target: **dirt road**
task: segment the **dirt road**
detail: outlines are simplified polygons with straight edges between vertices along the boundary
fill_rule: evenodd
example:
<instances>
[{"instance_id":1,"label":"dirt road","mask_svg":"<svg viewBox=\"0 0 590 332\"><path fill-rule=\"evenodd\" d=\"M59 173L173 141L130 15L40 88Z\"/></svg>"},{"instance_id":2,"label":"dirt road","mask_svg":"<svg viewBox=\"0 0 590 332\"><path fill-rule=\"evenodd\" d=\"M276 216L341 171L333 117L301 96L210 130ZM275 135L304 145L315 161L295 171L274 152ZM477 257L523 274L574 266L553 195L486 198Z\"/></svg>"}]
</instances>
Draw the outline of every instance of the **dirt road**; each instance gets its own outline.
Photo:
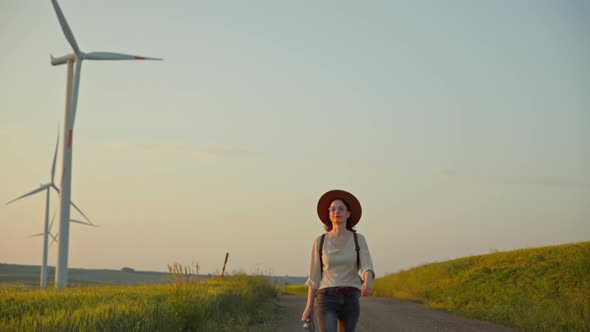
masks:
<instances>
[{"instance_id":1,"label":"dirt road","mask_svg":"<svg viewBox=\"0 0 590 332\"><path fill-rule=\"evenodd\" d=\"M385 298L363 297L361 301L361 316L357 328L357 332L406 331L481 331L516 331L516 330L481 321L466 318L443 312L429 309L414 303ZM305 303L305 297L293 295L280 295L279 302L281 316L274 327L274 331L286 332L295 331L300 332L304 331L300 319Z\"/></svg>"}]
</instances>

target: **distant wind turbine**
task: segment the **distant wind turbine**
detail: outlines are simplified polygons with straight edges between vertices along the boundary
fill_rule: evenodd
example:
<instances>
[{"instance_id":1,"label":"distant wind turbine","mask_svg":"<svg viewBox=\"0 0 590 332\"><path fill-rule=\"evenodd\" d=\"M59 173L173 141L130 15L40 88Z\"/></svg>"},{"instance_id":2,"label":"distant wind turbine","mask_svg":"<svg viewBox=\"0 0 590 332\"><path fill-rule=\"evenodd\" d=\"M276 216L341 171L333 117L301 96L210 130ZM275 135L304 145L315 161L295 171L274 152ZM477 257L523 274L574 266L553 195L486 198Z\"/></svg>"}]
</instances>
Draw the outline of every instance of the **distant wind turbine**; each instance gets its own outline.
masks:
<instances>
[{"instance_id":1,"label":"distant wind turbine","mask_svg":"<svg viewBox=\"0 0 590 332\"><path fill-rule=\"evenodd\" d=\"M56 143L51 172L51 181L48 183L40 185L40 187L16 198L6 203L7 205L26 197L30 196L43 191L46 191L46 202L45 213L44 232L39 234L43 236L43 253L41 269L40 286L42 290L47 287L47 269L48 247L48 235L55 239L50 232L49 220L50 196L50 190L54 188L59 194L59 190L54 182L56 163L57 152L59 143L59 128L58 130L58 139ZM89 222L79 222L85 224L95 226L78 207L71 201L71 205Z\"/></svg>"},{"instance_id":2,"label":"distant wind turbine","mask_svg":"<svg viewBox=\"0 0 590 332\"><path fill-rule=\"evenodd\" d=\"M54 223L55 218L55 214L54 214L47 230L41 233L33 234L30 237L46 236L51 237L53 241L51 242L53 243L57 242L57 237L51 233L53 223ZM42 282L42 286L43 288L43 284ZM42 270L43 272L43 267ZM43 275L42 278L43 280Z\"/></svg>"},{"instance_id":3,"label":"distant wind turbine","mask_svg":"<svg viewBox=\"0 0 590 332\"><path fill-rule=\"evenodd\" d=\"M52 232L52 228L55 218L55 214L54 214L49 225L48 232L44 232L30 235L30 237L34 237L45 236L45 234L52 238L52 242L50 243L52 244L58 241L59 237L59 233L53 234ZM85 222L77 220L71 219L70 222L76 223L89 226L98 227L97 225L90 222Z\"/></svg>"},{"instance_id":4,"label":"distant wind turbine","mask_svg":"<svg viewBox=\"0 0 590 332\"><path fill-rule=\"evenodd\" d=\"M57 288L63 288L67 286L68 276L68 256L69 244L70 204L72 172L72 156L73 134L78 96L82 60L162 60L157 58L151 58L139 56L107 52L97 52L85 53L81 51L58 3L57 0L51 0L64 35L74 52L70 54L56 58L51 55L51 65L56 65L68 64L66 90L65 125L63 134L64 140L62 165L63 169L61 183L62 191L61 195L59 225L60 238L58 252L58 257L55 282ZM75 71L73 68L75 63Z\"/></svg>"}]
</instances>

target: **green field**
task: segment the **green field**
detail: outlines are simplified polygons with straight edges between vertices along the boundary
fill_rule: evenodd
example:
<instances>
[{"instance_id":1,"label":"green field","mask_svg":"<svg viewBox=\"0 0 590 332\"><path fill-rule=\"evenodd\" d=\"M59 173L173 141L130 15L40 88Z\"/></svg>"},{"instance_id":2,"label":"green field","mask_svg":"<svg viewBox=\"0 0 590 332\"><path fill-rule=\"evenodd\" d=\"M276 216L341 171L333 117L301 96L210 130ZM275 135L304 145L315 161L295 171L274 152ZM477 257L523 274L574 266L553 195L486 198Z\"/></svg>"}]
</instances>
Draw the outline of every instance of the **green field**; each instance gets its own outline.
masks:
<instances>
[{"instance_id":1,"label":"green field","mask_svg":"<svg viewBox=\"0 0 590 332\"><path fill-rule=\"evenodd\" d=\"M109 331L246 331L254 324L259 329L271 320L276 308L273 303L278 291L303 295L307 294L307 287L301 284L305 278L293 277L271 280L267 277L254 277L238 274L226 278L197 276L198 266L187 273L178 265L171 266L171 273L82 270L71 269L70 278L74 287L59 291L52 289L38 291L39 268L0 264L0 283L4 283L5 288L0 287L0 331L51 331L56 330ZM590 242L577 243L480 255L424 265L377 279L373 284L375 296L391 297L422 303L428 307L517 328L524 331L590 331ZM99 285L104 282L135 285Z\"/></svg>"},{"instance_id":2,"label":"green field","mask_svg":"<svg viewBox=\"0 0 590 332\"><path fill-rule=\"evenodd\" d=\"M171 284L123 286L92 286L74 287L63 290L48 289L44 291L6 288L0 290L0 331L247 331L250 325L264 326L264 322L268 321L274 310L273 301L276 297L276 291L264 277L252 277L239 274L224 278L213 278L207 281L191 280L177 278Z\"/></svg>"},{"instance_id":3,"label":"green field","mask_svg":"<svg viewBox=\"0 0 590 332\"><path fill-rule=\"evenodd\" d=\"M453 312L466 316L514 327L527 331L590 331L590 242L577 243L529 249L524 249L462 258L444 262L429 264L386 276L375 280L374 287L375 295L398 298L422 303L429 307Z\"/></svg>"},{"instance_id":4,"label":"green field","mask_svg":"<svg viewBox=\"0 0 590 332\"><path fill-rule=\"evenodd\" d=\"M84 285L116 284L123 285L146 284L157 284L166 283L170 277L170 273L164 272L152 272L136 271L84 269L76 268L70 268L68 272L69 284L73 286ZM40 281L40 267L38 266L7 264L0 263L0 287L7 286L19 285L26 288L38 288ZM48 270L48 286L52 287L54 283L55 267L49 265ZM210 276L201 276L201 279L206 279Z\"/></svg>"},{"instance_id":5,"label":"green field","mask_svg":"<svg viewBox=\"0 0 590 332\"><path fill-rule=\"evenodd\" d=\"M279 286L277 287L277 291L284 293L299 295L307 296L308 292L308 286L304 285L287 285L283 286Z\"/></svg>"},{"instance_id":6,"label":"green field","mask_svg":"<svg viewBox=\"0 0 590 332\"><path fill-rule=\"evenodd\" d=\"M69 286L108 285L127 285L158 284L167 283L171 277L171 273L167 272L136 271L128 268L119 270L93 269L69 268L68 274ZM6 264L0 263L0 288L10 287L12 288L16 287L34 289L39 287L40 281L40 266ZM264 276L271 285L278 285L301 284L307 279L306 277L288 276L268 276ZM49 265L48 270L48 287L53 287L55 272L55 267ZM203 281L213 277L211 274L200 274L199 279Z\"/></svg>"}]
</instances>

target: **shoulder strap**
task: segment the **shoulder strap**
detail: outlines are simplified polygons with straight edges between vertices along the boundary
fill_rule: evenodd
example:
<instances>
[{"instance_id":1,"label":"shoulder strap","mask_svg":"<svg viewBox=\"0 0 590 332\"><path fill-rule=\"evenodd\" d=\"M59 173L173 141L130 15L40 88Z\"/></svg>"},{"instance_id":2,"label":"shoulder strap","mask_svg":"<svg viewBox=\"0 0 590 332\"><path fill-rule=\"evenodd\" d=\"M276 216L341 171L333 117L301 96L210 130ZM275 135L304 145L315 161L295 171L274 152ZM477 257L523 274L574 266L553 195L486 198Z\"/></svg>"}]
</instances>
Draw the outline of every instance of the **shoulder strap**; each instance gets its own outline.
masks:
<instances>
[{"instance_id":1,"label":"shoulder strap","mask_svg":"<svg viewBox=\"0 0 590 332\"><path fill-rule=\"evenodd\" d=\"M321 235L319 246L319 254L320 268L321 276L323 273L323 263L322 254L323 246L326 234L327 233L325 233Z\"/></svg>"},{"instance_id":2,"label":"shoulder strap","mask_svg":"<svg viewBox=\"0 0 590 332\"><path fill-rule=\"evenodd\" d=\"M357 266L357 270L360 269L360 256L359 251L360 253L360 248L358 242L358 237L356 232L353 232L354 239L356 252L356 256L357 260L356 259Z\"/></svg>"}]
</instances>

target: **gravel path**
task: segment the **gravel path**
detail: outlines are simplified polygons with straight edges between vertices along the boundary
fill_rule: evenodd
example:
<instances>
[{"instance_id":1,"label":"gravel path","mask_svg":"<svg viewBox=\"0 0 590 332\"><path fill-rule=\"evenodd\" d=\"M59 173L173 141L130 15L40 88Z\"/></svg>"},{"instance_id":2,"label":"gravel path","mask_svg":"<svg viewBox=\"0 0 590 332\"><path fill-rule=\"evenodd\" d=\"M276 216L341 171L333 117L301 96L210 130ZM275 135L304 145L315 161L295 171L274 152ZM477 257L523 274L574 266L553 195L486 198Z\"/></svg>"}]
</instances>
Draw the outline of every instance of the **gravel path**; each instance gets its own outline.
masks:
<instances>
[{"instance_id":1,"label":"gravel path","mask_svg":"<svg viewBox=\"0 0 590 332\"><path fill-rule=\"evenodd\" d=\"M432 310L415 303L386 298L370 297L362 297L361 302L361 316L357 328L357 332L402 331L454 331L460 332L467 331L518 331L513 329L485 322L471 319L440 311ZM286 332L295 331L300 332L304 331L300 319L305 303L305 297L301 296L284 294L279 297L279 303L281 316L275 324L274 331Z\"/></svg>"}]
</instances>

